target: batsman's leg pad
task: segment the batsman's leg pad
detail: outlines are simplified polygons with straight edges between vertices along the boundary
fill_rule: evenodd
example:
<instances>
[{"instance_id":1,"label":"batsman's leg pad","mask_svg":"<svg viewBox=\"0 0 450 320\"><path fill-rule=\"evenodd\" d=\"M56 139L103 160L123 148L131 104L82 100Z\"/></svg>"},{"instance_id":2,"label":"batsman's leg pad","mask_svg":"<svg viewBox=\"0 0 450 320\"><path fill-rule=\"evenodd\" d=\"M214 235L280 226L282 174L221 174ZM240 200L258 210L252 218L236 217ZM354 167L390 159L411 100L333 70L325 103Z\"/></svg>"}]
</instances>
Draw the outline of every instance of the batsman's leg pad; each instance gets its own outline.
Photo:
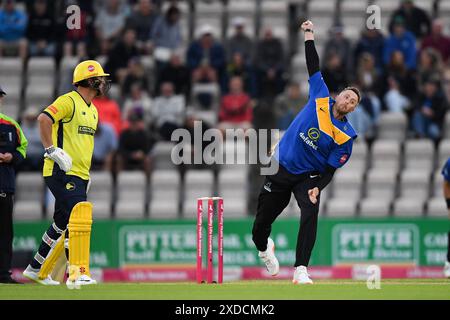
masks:
<instances>
[{"instance_id":1,"label":"batsman's leg pad","mask_svg":"<svg viewBox=\"0 0 450 320\"><path fill-rule=\"evenodd\" d=\"M57 261L63 253L64 251L64 235L61 235L59 239L55 241L41 268L39 272L39 278L41 279L45 279L51 273L55 266Z\"/></svg>"},{"instance_id":2,"label":"batsman's leg pad","mask_svg":"<svg viewBox=\"0 0 450 320\"><path fill-rule=\"evenodd\" d=\"M92 204L89 202L80 202L74 206L71 213L68 226L69 234L69 276L73 281L79 276L85 274L90 276L89 267L90 241L92 218Z\"/></svg>"}]
</instances>

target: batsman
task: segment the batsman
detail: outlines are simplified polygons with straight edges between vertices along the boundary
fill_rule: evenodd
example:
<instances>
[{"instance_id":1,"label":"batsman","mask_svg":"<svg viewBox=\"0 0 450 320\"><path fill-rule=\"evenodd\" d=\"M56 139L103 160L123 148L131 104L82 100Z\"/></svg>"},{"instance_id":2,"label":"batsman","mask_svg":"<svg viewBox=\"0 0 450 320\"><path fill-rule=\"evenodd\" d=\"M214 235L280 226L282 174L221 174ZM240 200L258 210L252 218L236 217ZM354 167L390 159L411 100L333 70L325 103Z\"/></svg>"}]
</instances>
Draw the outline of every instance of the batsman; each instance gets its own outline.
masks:
<instances>
[{"instance_id":1,"label":"batsman","mask_svg":"<svg viewBox=\"0 0 450 320\"><path fill-rule=\"evenodd\" d=\"M39 248L31 262L23 273L25 277L44 285L59 285L58 281L53 280L51 274L58 262L66 255L68 262L69 275L66 284L69 288L81 285L97 284L95 280L91 278L89 267L90 241L92 218L92 204L87 201L87 193L89 189L90 181L89 173L94 146L94 135L97 129L98 119L98 112L92 101L95 97L105 95L111 84L106 78L110 75L105 73L102 67L97 61L88 60L80 63L76 66L73 76L73 83L76 89L59 97L49 106L42 111L38 118L41 140L45 150L43 172L45 182L55 198L55 208L53 218L53 222L44 234ZM66 271L66 263L63 263L62 274Z\"/></svg>"}]
</instances>

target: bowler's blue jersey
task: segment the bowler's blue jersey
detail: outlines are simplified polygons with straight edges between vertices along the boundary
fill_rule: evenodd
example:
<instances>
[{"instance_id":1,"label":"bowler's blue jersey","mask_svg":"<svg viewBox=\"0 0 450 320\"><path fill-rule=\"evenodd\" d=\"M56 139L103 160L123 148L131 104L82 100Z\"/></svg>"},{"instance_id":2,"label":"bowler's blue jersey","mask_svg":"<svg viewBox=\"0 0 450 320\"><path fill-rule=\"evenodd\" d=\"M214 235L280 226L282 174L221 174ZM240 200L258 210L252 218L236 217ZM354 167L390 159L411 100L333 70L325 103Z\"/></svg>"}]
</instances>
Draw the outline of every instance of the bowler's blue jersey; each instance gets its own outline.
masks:
<instances>
[{"instance_id":1,"label":"bowler's blue jersey","mask_svg":"<svg viewBox=\"0 0 450 320\"><path fill-rule=\"evenodd\" d=\"M444 166L442 170L442 174L444 177L445 181L450 182L450 158L449 158Z\"/></svg>"},{"instance_id":2,"label":"bowler's blue jersey","mask_svg":"<svg viewBox=\"0 0 450 320\"><path fill-rule=\"evenodd\" d=\"M342 167L348 160L351 156L353 141L357 136L353 128L345 117L342 121L335 119L332 112L332 108L335 102L330 96L328 89L323 79L320 70L310 77L309 81L310 85L309 96L309 100L304 108L296 117L291 124L278 144L274 155L281 165L293 174L301 174L306 172L315 171L324 172L327 164L335 168Z\"/></svg>"}]
</instances>

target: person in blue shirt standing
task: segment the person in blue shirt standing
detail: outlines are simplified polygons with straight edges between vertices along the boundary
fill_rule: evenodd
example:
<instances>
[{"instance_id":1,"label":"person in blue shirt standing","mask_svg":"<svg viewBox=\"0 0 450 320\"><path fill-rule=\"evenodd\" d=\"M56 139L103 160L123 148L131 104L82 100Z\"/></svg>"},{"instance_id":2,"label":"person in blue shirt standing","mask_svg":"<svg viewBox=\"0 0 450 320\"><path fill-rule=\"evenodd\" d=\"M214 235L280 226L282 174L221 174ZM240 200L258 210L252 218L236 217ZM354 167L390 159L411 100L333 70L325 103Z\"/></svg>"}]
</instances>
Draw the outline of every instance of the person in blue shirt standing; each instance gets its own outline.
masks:
<instances>
[{"instance_id":1,"label":"person in blue shirt standing","mask_svg":"<svg viewBox=\"0 0 450 320\"><path fill-rule=\"evenodd\" d=\"M443 187L443 193L446 201L449 217L450 219L450 158L449 158L444 166L442 170L442 174L444 178ZM450 232L448 232L448 237L447 254L446 261L444 267L444 275L446 278L450 278Z\"/></svg>"},{"instance_id":2,"label":"person in blue shirt standing","mask_svg":"<svg viewBox=\"0 0 450 320\"><path fill-rule=\"evenodd\" d=\"M353 142L357 136L353 128L346 118L347 114L354 111L361 99L360 91L354 87L347 87L338 94L335 100L330 97L330 93L319 69L319 59L314 42L313 25L311 21L305 21L301 27L305 34L305 53L310 85L308 102L291 124L275 149L273 157L279 164L279 170L275 175L267 176L259 196L256 217L252 229L253 240L259 252L259 256L265 264L269 273L274 276L279 272L279 264L274 252L274 243L270 236L272 224L279 215L289 203L292 191L301 210L300 227L297 242L295 268L293 280L294 284L313 284L307 272L307 268L316 237L320 197L320 193L331 180L336 169L342 167L350 158Z\"/></svg>"},{"instance_id":3,"label":"person in blue shirt standing","mask_svg":"<svg viewBox=\"0 0 450 320\"><path fill-rule=\"evenodd\" d=\"M23 61L27 55L27 42L25 38L25 34L28 21L27 15L22 11L16 8L15 0L5 0L1 3L3 4L3 9L0 9L0 56L4 54L4 51L9 51L13 50L18 52Z\"/></svg>"}]
</instances>

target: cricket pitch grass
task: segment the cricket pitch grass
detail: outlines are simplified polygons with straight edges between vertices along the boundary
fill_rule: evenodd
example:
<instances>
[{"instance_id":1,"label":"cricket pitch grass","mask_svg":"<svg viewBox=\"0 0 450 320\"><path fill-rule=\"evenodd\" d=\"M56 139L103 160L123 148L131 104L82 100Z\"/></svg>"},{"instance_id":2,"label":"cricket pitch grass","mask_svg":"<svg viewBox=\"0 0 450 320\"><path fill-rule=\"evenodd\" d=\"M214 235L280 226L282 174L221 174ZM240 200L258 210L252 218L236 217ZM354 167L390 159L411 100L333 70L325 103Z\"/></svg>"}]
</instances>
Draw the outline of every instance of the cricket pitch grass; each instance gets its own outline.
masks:
<instances>
[{"instance_id":1,"label":"cricket pitch grass","mask_svg":"<svg viewBox=\"0 0 450 320\"><path fill-rule=\"evenodd\" d=\"M343 280L316 280L313 285L294 285L288 280L261 281L263 280L227 282L223 284L165 283L106 283L70 290L64 285L52 287L46 287L36 284L12 285L0 285L0 300L93 300L230 300L366 300L450 300L450 279L387 279L381 281L381 288L369 290L365 281Z\"/></svg>"}]
</instances>

